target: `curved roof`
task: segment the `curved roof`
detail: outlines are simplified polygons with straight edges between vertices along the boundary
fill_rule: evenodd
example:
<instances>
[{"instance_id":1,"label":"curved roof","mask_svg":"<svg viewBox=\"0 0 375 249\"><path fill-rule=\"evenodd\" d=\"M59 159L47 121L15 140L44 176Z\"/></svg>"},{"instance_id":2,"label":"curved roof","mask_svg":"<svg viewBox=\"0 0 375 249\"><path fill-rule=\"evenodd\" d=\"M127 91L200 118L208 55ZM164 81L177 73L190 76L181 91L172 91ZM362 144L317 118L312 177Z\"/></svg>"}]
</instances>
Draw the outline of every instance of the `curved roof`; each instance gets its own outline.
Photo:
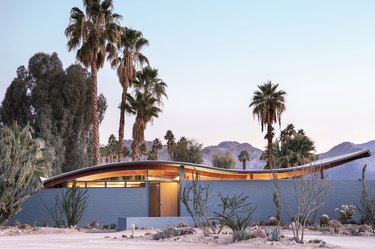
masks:
<instances>
[{"instance_id":1,"label":"curved roof","mask_svg":"<svg viewBox=\"0 0 375 249\"><path fill-rule=\"evenodd\" d=\"M289 178L293 176L298 176L327 169L341 165L348 162L362 158L371 156L370 150L360 150L355 152L329 158L318 160L308 164L291 168L284 168L272 170L252 170L226 169L216 168L209 166L183 162L161 161L144 161L124 162L107 164L80 169L68 172L43 180L43 184L45 188L55 187L68 181L90 181L103 179L113 177L131 175L155 175L172 177L176 176L180 176L183 171L183 178L188 178L193 174L198 173L202 179L225 179L229 180L240 179L264 179L262 180L272 179L275 174L279 178Z\"/></svg>"}]
</instances>

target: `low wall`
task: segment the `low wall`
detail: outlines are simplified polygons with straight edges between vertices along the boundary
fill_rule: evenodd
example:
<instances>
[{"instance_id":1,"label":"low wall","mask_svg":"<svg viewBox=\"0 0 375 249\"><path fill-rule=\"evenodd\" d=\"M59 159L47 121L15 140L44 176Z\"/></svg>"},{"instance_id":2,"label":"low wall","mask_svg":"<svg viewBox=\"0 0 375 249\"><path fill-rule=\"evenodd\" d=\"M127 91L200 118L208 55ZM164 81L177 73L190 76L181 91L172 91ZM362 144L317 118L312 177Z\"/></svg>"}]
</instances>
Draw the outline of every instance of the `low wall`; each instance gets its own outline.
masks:
<instances>
[{"instance_id":1,"label":"low wall","mask_svg":"<svg viewBox=\"0 0 375 249\"><path fill-rule=\"evenodd\" d=\"M118 217L141 217L148 216L148 193L147 188L88 188L88 193L87 208L84 215L79 224L80 226L84 226L93 222L94 221L98 222L100 226L112 224L117 224ZM35 194L22 204L22 211L20 212L7 223L11 224L17 221L33 225L53 225L54 223L43 203L48 207L54 207L55 194L63 192L63 189L44 189Z\"/></svg>"},{"instance_id":2,"label":"low wall","mask_svg":"<svg viewBox=\"0 0 375 249\"><path fill-rule=\"evenodd\" d=\"M92 223L94 221L98 222L100 226L107 224L117 224L119 217L148 217L149 198L148 183L145 188L88 188L88 206L84 215L79 225L82 226ZM251 202L258 206L253 215L253 220L262 221L266 221L269 216L273 216L276 212L273 200L274 185L272 181L262 180L223 180L221 181L200 181L204 184L210 184L212 188L212 192L209 198L209 208L214 211L220 211L218 193L225 195L231 195L243 193L249 196ZM49 207L53 207L56 193L60 193L63 189L44 189L35 194L22 204L23 210L10 220L7 224L12 224L16 221L33 225L53 225L53 222L42 202ZM324 213L328 214L331 218L335 217L335 213L334 209L344 204L360 204L361 186L361 181L347 180L328 181L330 186L327 199L319 214ZM279 185L288 203L292 205L295 203L295 191L294 184L296 180L280 180ZM180 202L180 216L189 216L183 204ZM368 189L375 190L375 181L367 181ZM284 209L283 208L282 215L284 221L288 220ZM356 219L360 220L360 215L357 211ZM375 199L375 195L370 195Z\"/></svg>"},{"instance_id":3,"label":"low wall","mask_svg":"<svg viewBox=\"0 0 375 249\"><path fill-rule=\"evenodd\" d=\"M272 180L224 180L222 181L201 181L201 183L210 185L212 190L209 200L209 206L211 211L220 211L220 199L217 194L233 196L235 194L239 195L241 193L250 197L249 201L258 207L253 214L253 221L267 221L269 217L276 215L276 209L273 200L273 194L275 186ZM358 180L328 180L329 189L325 203L321 208L317 214L317 217L324 213L329 215L330 218L335 218L336 214L334 210L344 204L356 205L360 205L360 199L362 188L362 183ZM285 199L288 204L292 208L296 206L295 191L295 184L297 180L279 180L278 184ZM375 181L367 181L368 190L372 190L372 197L375 198L374 192L375 188ZM284 222L288 222L288 218L284 208L282 206L282 217ZM187 216L188 214L183 204L181 206L181 216ZM357 210L355 220L360 220L360 215Z\"/></svg>"}]
</instances>

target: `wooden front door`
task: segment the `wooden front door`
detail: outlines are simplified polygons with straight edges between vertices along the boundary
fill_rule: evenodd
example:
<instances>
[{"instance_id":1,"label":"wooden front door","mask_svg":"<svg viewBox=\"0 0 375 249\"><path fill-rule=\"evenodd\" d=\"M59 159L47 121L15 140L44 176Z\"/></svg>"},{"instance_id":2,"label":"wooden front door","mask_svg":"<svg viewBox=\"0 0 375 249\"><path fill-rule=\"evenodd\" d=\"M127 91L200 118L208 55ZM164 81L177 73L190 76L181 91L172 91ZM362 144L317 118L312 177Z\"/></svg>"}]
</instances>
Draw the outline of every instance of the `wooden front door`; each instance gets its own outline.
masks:
<instances>
[{"instance_id":1,"label":"wooden front door","mask_svg":"<svg viewBox=\"0 0 375 249\"><path fill-rule=\"evenodd\" d=\"M150 189L149 194L150 192L149 201L150 199L149 208L149 213L151 217L162 216L178 216L178 182L150 182Z\"/></svg>"}]
</instances>

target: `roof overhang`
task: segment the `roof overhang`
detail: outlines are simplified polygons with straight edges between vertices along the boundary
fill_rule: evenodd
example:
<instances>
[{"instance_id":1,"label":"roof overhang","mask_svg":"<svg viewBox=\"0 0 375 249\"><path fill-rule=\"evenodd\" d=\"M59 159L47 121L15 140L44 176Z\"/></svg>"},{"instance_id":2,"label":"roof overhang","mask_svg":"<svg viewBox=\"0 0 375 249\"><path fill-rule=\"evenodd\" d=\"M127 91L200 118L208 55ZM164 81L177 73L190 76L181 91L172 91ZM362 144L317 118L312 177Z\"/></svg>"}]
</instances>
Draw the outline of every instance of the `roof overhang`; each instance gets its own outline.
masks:
<instances>
[{"instance_id":1,"label":"roof overhang","mask_svg":"<svg viewBox=\"0 0 375 249\"><path fill-rule=\"evenodd\" d=\"M164 174L171 172L179 173L179 168L184 167L185 175L188 173L196 173L210 177L213 179L259 179L266 180L271 179L275 176L280 179L303 175L324 170L344 164L354 160L371 156L371 152L368 150L360 150L352 153L349 153L334 157L318 160L308 164L291 168L284 168L272 170L250 170L227 169L215 168L211 166L181 162L163 161L140 161L115 163L89 167L72 171L57 175L47 179L43 179L43 184L45 188L50 188L68 181L83 180L96 180L104 178L129 174L136 174L140 172L147 171L161 172Z\"/></svg>"}]
</instances>

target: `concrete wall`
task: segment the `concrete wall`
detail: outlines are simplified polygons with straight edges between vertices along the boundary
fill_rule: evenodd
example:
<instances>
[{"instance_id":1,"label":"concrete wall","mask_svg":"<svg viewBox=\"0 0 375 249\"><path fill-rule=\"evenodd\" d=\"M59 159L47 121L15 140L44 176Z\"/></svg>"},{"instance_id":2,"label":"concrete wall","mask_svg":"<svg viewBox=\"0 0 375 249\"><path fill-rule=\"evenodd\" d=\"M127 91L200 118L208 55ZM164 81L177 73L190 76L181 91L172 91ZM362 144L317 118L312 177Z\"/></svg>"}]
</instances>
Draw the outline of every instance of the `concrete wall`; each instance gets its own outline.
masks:
<instances>
[{"instance_id":1,"label":"concrete wall","mask_svg":"<svg viewBox=\"0 0 375 249\"><path fill-rule=\"evenodd\" d=\"M224 180L222 181L201 181L202 184L208 184L211 186L212 190L209 201L210 210L218 212L221 210L218 194L233 196L235 194L239 195L241 193L250 197L249 201L255 205L257 205L257 208L253 214L253 221L267 221L269 216L273 216L276 215L276 209L273 200L273 194L275 187L273 181L259 180ZM350 180L338 180L336 181L329 181L329 189L327 198L325 203L317 214L317 219L323 213L328 214L330 218L336 218L335 208L339 208L342 204L360 205L360 198L362 186L360 181ZM296 208L295 192L296 180L280 180L278 183L285 199L291 208ZM369 189L375 190L375 181L367 181L368 190ZM181 206L181 216L189 216L183 204ZM282 217L284 221L288 221L288 217L284 208L282 208ZM355 219L360 220L360 215L358 210ZM375 198L375 192L372 190L372 198Z\"/></svg>"},{"instance_id":2,"label":"concrete wall","mask_svg":"<svg viewBox=\"0 0 375 249\"><path fill-rule=\"evenodd\" d=\"M86 225L94 221L98 221L100 225L117 223L119 217L148 217L148 185L144 188L88 188L88 206L85 214L79 225ZM274 185L272 181L260 180L225 180L221 181L202 181L203 184L206 183L211 185L212 191L209 201L211 210L216 211L220 211L218 193L225 195L231 195L243 193L249 196L251 202L257 205L257 208L253 215L253 220L262 220L266 221L268 217L276 214L273 198ZM61 189L45 189L40 191L27 200L22 206L23 210L10 220L9 224L19 221L23 223L40 225L47 224L52 225L53 221L49 216L47 210L43 205L41 198L47 206L53 207L55 193L63 190ZM338 181L330 181L330 188L327 201L319 212L328 214L331 218L335 217L334 209L344 204L360 204L359 200L361 192L361 181L343 180ZM278 182L287 201L293 205L295 193L294 184L296 180L283 180ZM180 216L189 216L181 202L180 205ZM375 181L367 181L368 189L375 189ZM283 214L284 221L287 219L284 209ZM358 213L356 218L361 219ZM371 197L375 198L374 193Z\"/></svg>"},{"instance_id":3,"label":"concrete wall","mask_svg":"<svg viewBox=\"0 0 375 249\"><path fill-rule=\"evenodd\" d=\"M94 221L98 222L100 226L107 224L117 224L118 217L141 217L148 216L148 193L147 188L88 188L88 198L86 211L79 225L82 226L92 223ZM43 204L43 201L47 207L54 207L55 193L61 193L62 189L43 189L28 199L22 206L23 210L9 221L8 224L11 224L17 221L24 223L40 225L54 225L53 221Z\"/></svg>"}]
</instances>

